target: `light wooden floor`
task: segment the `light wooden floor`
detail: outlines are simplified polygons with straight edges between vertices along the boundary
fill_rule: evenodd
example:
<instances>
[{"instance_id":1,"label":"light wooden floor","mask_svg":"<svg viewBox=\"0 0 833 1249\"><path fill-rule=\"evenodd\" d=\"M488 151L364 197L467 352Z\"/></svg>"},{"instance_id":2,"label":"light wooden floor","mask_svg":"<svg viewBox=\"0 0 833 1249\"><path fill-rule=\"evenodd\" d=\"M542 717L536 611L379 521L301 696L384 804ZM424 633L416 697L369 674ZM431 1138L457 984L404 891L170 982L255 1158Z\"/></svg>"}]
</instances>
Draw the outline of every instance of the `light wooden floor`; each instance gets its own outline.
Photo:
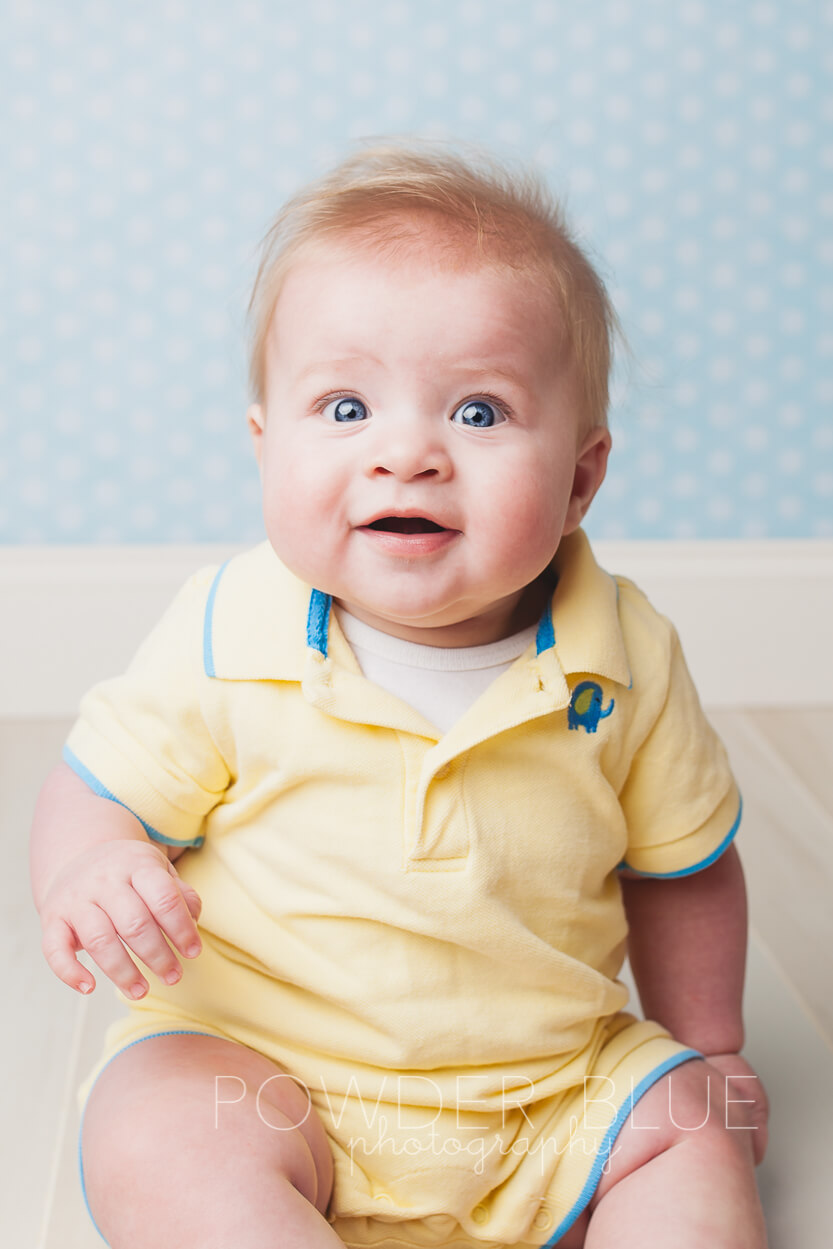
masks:
<instances>
[{"instance_id":1,"label":"light wooden floor","mask_svg":"<svg viewBox=\"0 0 833 1249\"><path fill-rule=\"evenodd\" d=\"M772 1102L770 1154L758 1173L773 1249L827 1249L833 1240L833 1188L828 1177L833 1148L833 738L833 709L790 711L719 711L711 716L727 743L744 795L745 815L739 845L747 872L753 928L746 996L747 1054L764 1079ZM9 871L0 883L0 922L9 944L6 1026L0 1040L4 1133L0 1174L0 1243L20 1249L99 1249L102 1244L84 1210L77 1178L75 1089L96 1058L105 1024L117 1008L106 987L83 1001L53 978L41 957L39 924L29 894L26 843L35 792L60 750L68 724L54 721L0 721L0 828L8 850Z\"/></svg>"}]
</instances>

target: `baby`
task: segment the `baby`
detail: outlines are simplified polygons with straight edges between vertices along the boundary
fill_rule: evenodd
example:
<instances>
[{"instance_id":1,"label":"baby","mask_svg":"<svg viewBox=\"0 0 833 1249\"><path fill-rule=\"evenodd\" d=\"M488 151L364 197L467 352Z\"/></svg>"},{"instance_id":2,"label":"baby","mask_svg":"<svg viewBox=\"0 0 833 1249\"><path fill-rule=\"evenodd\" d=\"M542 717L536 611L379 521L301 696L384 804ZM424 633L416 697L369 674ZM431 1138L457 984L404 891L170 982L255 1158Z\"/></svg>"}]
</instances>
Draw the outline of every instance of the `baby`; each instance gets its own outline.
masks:
<instances>
[{"instance_id":1,"label":"baby","mask_svg":"<svg viewBox=\"0 0 833 1249\"><path fill-rule=\"evenodd\" d=\"M93 1221L113 1249L227 1249L523 1246L758 1249L767 1242L753 1171L764 1150L767 1099L741 1051L746 915L743 876L733 841L741 804L722 746L702 713L673 630L631 583L601 571L579 526L604 478L611 442L605 415L614 317L602 284L542 186L480 157L461 158L436 145L392 143L360 153L291 200L268 235L252 301L250 429L261 477L267 542L189 580L123 676L93 688L38 801L32 837L32 882L49 967L71 988L89 993L95 981L76 956L82 948L121 992L128 1010L109 1030L101 1058L80 1090L82 1182ZM631 1016L619 974L627 949L647 1019Z\"/></svg>"}]
</instances>

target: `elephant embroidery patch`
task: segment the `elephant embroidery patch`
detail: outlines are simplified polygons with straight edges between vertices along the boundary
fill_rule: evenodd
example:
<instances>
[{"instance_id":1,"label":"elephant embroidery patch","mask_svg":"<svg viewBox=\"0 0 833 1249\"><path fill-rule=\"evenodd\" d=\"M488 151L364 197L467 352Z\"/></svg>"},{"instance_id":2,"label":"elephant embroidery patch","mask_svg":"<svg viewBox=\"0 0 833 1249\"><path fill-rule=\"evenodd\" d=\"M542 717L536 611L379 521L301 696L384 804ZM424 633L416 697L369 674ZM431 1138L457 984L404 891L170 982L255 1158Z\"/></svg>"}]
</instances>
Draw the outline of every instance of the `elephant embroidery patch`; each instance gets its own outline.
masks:
<instances>
[{"instance_id":1,"label":"elephant embroidery patch","mask_svg":"<svg viewBox=\"0 0 833 1249\"><path fill-rule=\"evenodd\" d=\"M568 711L568 728L572 730L583 727L587 733L596 733L599 720L608 717L613 711L615 703L612 697L607 707L603 709L603 691L598 683L591 681L583 681L577 685L573 691Z\"/></svg>"}]
</instances>

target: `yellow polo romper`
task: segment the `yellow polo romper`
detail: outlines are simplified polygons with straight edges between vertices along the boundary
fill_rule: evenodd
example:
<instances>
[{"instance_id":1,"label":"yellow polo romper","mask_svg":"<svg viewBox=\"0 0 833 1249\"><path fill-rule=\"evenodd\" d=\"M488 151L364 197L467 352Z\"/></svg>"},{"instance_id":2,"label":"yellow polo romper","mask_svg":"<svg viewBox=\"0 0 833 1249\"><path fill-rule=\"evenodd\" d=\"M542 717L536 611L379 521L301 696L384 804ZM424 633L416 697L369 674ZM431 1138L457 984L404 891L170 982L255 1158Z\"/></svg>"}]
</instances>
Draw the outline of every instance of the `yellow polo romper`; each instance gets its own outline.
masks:
<instances>
[{"instance_id":1,"label":"yellow polo romper","mask_svg":"<svg viewBox=\"0 0 833 1249\"><path fill-rule=\"evenodd\" d=\"M714 862L737 832L741 802L723 748L704 716L673 629L631 582L600 570L582 531L563 540L553 564L556 586L532 644L444 735L414 709L363 676L325 595L293 577L267 543L191 577L123 675L87 693L64 756L94 790L134 811L154 840L191 847L176 866L201 896L202 953L170 988L148 974L151 991L108 1030L103 1055L78 1092L81 1108L103 1066L126 1046L166 1031L198 1031L230 1038L268 1055L301 1081L327 1130L336 1166L329 1218L347 1245L554 1245L587 1205L633 1101L666 1071L696 1055L655 1024L624 1013L628 993L617 979L626 951L626 923L616 870L624 864L646 875L682 876Z\"/></svg>"}]
</instances>

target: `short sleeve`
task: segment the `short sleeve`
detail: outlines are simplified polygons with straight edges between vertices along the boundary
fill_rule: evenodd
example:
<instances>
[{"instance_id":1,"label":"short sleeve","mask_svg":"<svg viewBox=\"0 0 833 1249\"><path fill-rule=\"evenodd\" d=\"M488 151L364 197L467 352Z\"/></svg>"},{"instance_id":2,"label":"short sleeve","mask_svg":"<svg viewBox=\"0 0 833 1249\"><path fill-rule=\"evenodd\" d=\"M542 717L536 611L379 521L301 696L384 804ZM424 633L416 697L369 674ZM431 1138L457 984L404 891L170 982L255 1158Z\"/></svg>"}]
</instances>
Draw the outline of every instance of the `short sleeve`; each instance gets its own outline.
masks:
<instances>
[{"instance_id":1,"label":"short sleeve","mask_svg":"<svg viewBox=\"0 0 833 1249\"><path fill-rule=\"evenodd\" d=\"M64 751L64 759L95 792L123 805L139 818L151 838L164 844L194 846L202 844L201 826L206 814L221 801L230 780L229 771L210 734L203 712L207 681L202 664L203 633L206 602L216 570L208 569L194 575L183 587L159 623L147 637L123 676L96 685L82 700L79 717L69 735Z\"/></svg>"},{"instance_id":2,"label":"short sleeve","mask_svg":"<svg viewBox=\"0 0 833 1249\"><path fill-rule=\"evenodd\" d=\"M707 867L727 849L740 825L741 801L724 746L704 714L674 629L665 622L670 633L666 695L658 715L634 756L620 799L628 830L628 850L621 866L647 876L674 877L686 875Z\"/></svg>"}]
</instances>

